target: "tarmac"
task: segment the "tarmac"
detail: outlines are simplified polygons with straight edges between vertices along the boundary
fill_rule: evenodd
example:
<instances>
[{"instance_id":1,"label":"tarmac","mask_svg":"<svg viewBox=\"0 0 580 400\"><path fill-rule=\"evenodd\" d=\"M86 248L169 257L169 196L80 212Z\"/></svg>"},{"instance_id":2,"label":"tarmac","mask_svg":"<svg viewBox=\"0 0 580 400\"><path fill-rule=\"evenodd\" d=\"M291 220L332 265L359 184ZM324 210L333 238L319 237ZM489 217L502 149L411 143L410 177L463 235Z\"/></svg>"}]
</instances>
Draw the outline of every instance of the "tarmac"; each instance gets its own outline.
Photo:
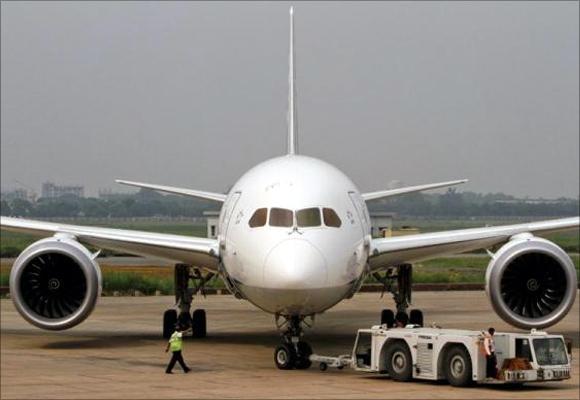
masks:
<instances>
[{"instance_id":1,"label":"tarmac","mask_svg":"<svg viewBox=\"0 0 580 400\"><path fill-rule=\"evenodd\" d=\"M0 345L1 354L0 395L2 399L25 398L114 398L118 399L181 398L325 398L502 399L506 398L545 399L579 398L579 299L565 319L551 328L550 332L563 334L574 341L572 379L560 382L528 384L520 388L491 385L479 385L469 388L454 388L443 382L434 383L425 381L399 382L378 375L361 373L349 369L320 372L315 364L308 370L281 371L274 366L273 351L280 340L271 315L264 313L246 302L229 295L194 298L195 307L207 310L208 338L190 339L184 343L184 358L193 371L185 375L177 366L172 376L163 373L170 356L164 352L166 342L160 337L162 313L175 302L173 297L102 297L93 314L82 324L70 330L61 332L44 331L30 325L20 317L9 300L1 300ZM393 301L386 295L381 299L379 293L361 293L317 317L314 327L305 331L305 338L319 355L336 355L350 352L357 328L365 328L377 323L381 308L393 308ZM483 291L455 291L451 292L416 292L413 296L414 305L424 311L426 326L434 322L446 328L484 329L492 325L499 331L515 331L494 314Z\"/></svg>"}]
</instances>

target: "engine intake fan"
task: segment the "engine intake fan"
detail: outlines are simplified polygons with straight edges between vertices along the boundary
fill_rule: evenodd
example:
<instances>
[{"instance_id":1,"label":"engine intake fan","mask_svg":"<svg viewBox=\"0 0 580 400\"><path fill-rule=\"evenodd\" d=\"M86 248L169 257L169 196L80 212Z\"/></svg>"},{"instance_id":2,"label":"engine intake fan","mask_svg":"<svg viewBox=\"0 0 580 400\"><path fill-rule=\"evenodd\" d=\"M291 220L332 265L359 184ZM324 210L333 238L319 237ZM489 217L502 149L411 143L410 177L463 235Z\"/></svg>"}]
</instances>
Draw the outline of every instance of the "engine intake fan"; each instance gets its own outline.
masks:
<instances>
[{"instance_id":1,"label":"engine intake fan","mask_svg":"<svg viewBox=\"0 0 580 400\"><path fill-rule=\"evenodd\" d=\"M486 290L494 309L501 318L512 325L525 329L542 328L553 325L559 321L568 313L574 302L577 289L577 280L575 267L572 261L565 251L550 241L529 235L524 235L512 239L495 254L488 266L486 274Z\"/></svg>"}]
</instances>

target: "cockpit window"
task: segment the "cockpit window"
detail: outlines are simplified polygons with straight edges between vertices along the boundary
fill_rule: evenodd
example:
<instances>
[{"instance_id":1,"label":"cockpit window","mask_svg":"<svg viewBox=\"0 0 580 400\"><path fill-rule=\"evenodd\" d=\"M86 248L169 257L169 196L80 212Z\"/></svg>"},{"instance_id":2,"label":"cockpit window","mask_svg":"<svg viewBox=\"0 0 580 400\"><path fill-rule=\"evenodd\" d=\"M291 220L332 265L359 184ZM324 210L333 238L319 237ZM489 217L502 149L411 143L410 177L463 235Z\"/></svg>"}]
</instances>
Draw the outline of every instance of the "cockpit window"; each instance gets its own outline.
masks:
<instances>
[{"instance_id":1,"label":"cockpit window","mask_svg":"<svg viewBox=\"0 0 580 400\"><path fill-rule=\"evenodd\" d=\"M326 226L333 227L337 227L337 228L341 226L341 221L339 217L333 209L329 208L323 208L323 213L324 223Z\"/></svg>"},{"instance_id":2,"label":"cockpit window","mask_svg":"<svg viewBox=\"0 0 580 400\"><path fill-rule=\"evenodd\" d=\"M253 228L256 227L260 227L265 225L267 220L267 208L261 208L256 210L252 216L249 221L249 226Z\"/></svg>"},{"instance_id":3,"label":"cockpit window","mask_svg":"<svg viewBox=\"0 0 580 400\"><path fill-rule=\"evenodd\" d=\"M321 225L321 219L320 212L319 208L308 208L296 211L297 227L315 227Z\"/></svg>"},{"instance_id":4,"label":"cockpit window","mask_svg":"<svg viewBox=\"0 0 580 400\"><path fill-rule=\"evenodd\" d=\"M293 213L291 210L279 208L271 208L270 213L270 217L269 222L270 226L281 227L293 227Z\"/></svg>"}]
</instances>

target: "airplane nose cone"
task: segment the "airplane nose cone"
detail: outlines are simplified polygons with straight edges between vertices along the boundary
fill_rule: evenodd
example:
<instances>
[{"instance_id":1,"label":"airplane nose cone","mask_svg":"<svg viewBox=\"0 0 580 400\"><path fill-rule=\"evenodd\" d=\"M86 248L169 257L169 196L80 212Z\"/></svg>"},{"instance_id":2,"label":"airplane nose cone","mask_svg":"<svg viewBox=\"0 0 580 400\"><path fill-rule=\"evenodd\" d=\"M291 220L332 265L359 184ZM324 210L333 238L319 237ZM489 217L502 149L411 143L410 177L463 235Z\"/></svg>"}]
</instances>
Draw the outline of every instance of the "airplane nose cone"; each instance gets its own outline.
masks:
<instances>
[{"instance_id":1,"label":"airplane nose cone","mask_svg":"<svg viewBox=\"0 0 580 400\"><path fill-rule=\"evenodd\" d=\"M271 288L282 289L303 289L324 287L327 282L327 268L325 259L322 253L307 240L299 239L287 239L274 247L267 256L264 266L264 284Z\"/></svg>"}]
</instances>

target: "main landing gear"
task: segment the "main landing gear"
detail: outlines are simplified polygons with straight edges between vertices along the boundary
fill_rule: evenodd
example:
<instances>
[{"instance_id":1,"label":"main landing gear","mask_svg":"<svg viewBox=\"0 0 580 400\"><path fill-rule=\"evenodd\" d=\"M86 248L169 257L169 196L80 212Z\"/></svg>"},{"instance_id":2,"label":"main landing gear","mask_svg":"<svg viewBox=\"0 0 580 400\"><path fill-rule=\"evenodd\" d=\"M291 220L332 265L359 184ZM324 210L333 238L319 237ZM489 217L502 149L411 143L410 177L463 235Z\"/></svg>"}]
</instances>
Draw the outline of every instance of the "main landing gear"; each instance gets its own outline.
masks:
<instances>
[{"instance_id":1,"label":"main landing gear","mask_svg":"<svg viewBox=\"0 0 580 400\"><path fill-rule=\"evenodd\" d=\"M176 264L174 275L176 305L177 309L170 309L165 311L163 318L163 337L168 339L175 330L175 327L178 322L183 326L192 328L192 336L198 338L206 337L207 333L206 318L205 310L201 309L195 309L190 315L191 304L193 297L196 293L201 292L205 297L205 284L214 277L213 273L203 274L199 269L186 264ZM190 288L190 281L192 284Z\"/></svg>"},{"instance_id":2,"label":"main landing gear","mask_svg":"<svg viewBox=\"0 0 580 400\"><path fill-rule=\"evenodd\" d=\"M376 273L372 274L379 282L383 284L383 290L381 297L387 292L392 293L396 306L396 315L391 309L383 309L381 313L381 324L385 324L390 328L396 325L397 322L404 326L408 323L415 325L423 326L423 314L421 310L414 309L407 313L407 309L411 303L412 285L412 264L402 264L389 268L384 274Z\"/></svg>"},{"instance_id":3,"label":"main landing gear","mask_svg":"<svg viewBox=\"0 0 580 400\"><path fill-rule=\"evenodd\" d=\"M307 369L311 366L311 362L309 358L312 353L312 350L309 344L301 340L302 333L302 324L309 326L305 321L305 316L281 316L286 320L281 324L278 323L280 315L276 315L276 324L279 330L286 328L282 333L283 341L275 350L274 355L274 360L277 367L282 370L297 369Z\"/></svg>"}]
</instances>

